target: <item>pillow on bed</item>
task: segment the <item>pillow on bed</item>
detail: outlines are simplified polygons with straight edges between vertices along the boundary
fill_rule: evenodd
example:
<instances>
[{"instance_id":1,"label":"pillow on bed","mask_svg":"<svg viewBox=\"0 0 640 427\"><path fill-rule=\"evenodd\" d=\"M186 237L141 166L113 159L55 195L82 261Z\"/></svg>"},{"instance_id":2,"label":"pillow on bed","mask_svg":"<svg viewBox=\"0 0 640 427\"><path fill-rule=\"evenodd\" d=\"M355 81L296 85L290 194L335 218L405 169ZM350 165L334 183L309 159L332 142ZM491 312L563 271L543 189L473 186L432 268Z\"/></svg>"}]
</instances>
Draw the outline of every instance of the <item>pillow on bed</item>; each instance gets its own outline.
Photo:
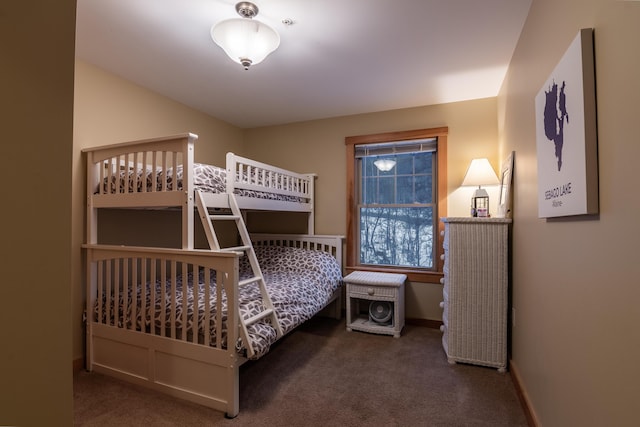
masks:
<instances>
[{"instance_id":1,"label":"pillow on bed","mask_svg":"<svg viewBox=\"0 0 640 427\"><path fill-rule=\"evenodd\" d=\"M198 189L208 192L215 193L222 193L226 191L226 170L219 167L198 163L194 163L193 175L194 177L194 186ZM183 176L183 166L179 165L176 169L176 179L179 191L183 188L182 182ZM174 180L173 168L167 169L167 188L172 189ZM158 189L160 189L162 180L159 178Z\"/></svg>"}]
</instances>

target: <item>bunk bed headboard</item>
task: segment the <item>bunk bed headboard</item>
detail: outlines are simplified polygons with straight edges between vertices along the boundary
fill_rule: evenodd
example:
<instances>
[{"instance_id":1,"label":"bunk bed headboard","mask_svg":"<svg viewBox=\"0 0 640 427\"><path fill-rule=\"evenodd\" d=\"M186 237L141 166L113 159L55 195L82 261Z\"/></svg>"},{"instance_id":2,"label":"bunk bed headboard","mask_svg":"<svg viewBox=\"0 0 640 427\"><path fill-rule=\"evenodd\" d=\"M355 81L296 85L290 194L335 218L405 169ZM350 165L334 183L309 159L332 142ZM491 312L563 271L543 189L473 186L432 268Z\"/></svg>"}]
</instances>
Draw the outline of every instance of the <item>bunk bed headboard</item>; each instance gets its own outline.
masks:
<instances>
[{"instance_id":1,"label":"bunk bed headboard","mask_svg":"<svg viewBox=\"0 0 640 427\"><path fill-rule=\"evenodd\" d=\"M106 178L111 177L115 180L125 181L120 185L116 186L116 194L119 188L129 189L127 192L136 192L138 180L146 170L153 175L154 181L158 180L160 184L159 188L153 187L149 189L142 185L138 191L142 192L153 191L167 191L166 176L163 172L171 168L175 169L180 165L193 163L194 144L198 137L190 133L186 133L167 137L139 140L84 149L83 151L87 156L88 191L96 192L100 194L108 193L104 187L99 185ZM131 173L113 176L124 170Z\"/></svg>"},{"instance_id":2,"label":"bunk bed headboard","mask_svg":"<svg viewBox=\"0 0 640 427\"><path fill-rule=\"evenodd\" d=\"M97 244L97 208L122 207L141 208L155 206L175 206L182 207L182 233L183 249L193 249L193 218L194 202L193 198L194 180L191 166L194 161L194 144L198 137L190 132L178 135L120 143L84 149L87 163L87 244ZM189 165L183 168L183 190L179 191L175 185L170 192L167 178L169 168L174 170L183 165ZM148 179L161 184L149 186L144 182ZM105 189L105 182L112 184L114 188Z\"/></svg>"},{"instance_id":3,"label":"bunk bed headboard","mask_svg":"<svg viewBox=\"0 0 640 427\"><path fill-rule=\"evenodd\" d=\"M267 246L265 245L295 247L313 250L317 250L329 253L334 256L342 270L343 266L343 248L344 236L334 235L326 235L278 234L253 233L250 236L254 246Z\"/></svg>"}]
</instances>

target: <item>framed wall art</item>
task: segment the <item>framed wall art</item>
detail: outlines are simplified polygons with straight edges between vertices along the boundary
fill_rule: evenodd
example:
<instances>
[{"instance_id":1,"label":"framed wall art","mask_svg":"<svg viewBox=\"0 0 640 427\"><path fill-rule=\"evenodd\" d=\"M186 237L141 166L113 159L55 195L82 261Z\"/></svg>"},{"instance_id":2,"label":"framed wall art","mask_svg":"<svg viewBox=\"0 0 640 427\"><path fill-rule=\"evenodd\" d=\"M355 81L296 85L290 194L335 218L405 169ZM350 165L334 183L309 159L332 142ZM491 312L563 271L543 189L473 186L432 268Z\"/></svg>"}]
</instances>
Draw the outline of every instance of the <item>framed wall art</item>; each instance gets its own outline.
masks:
<instances>
[{"instance_id":1,"label":"framed wall art","mask_svg":"<svg viewBox=\"0 0 640 427\"><path fill-rule=\"evenodd\" d=\"M515 152L511 152L502 163L500 177L500 188L497 215L498 218L510 218L512 213L511 207L512 205L512 186Z\"/></svg>"},{"instance_id":2,"label":"framed wall art","mask_svg":"<svg viewBox=\"0 0 640 427\"><path fill-rule=\"evenodd\" d=\"M599 207L595 75L593 29L581 29L535 98L538 187L538 217L545 218L598 214Z\"/></svg>"}]
</instances>

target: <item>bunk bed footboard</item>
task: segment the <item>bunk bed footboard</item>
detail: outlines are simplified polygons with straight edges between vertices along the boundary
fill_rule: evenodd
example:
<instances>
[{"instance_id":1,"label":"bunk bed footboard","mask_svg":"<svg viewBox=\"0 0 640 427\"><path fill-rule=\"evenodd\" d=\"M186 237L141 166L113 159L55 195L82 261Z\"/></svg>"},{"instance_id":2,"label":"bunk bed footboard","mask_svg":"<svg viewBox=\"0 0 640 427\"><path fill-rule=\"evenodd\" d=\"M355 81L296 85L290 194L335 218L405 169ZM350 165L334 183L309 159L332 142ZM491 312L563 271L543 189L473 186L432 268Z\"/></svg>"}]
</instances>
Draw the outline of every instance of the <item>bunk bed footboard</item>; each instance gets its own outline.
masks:
<instances>
[{"instance_id":1,"label":"bunk bed footboard","mask_svg":"<svg viewBox=\"0 0 640 427\"><path fill-rule=\"evenodd\" d=\"M295 234L280 234L258 233L253 233L250 235L253 247L266 246L280 246L322 251L332 255L336 260L341 269L343 268L343 254L344 236L338 235ZM320 313L339 320L342 316L342 297L343 289L338 288Z\"/></svg>"},{"instance_id":2,"label":"bunk bed footboard","mask_svg":"<svg viewBox=\"0 0 640 427\"><path fill-rule=\"evenodd\" d=\"M261 162L239 156L230 152L226 156L226 192L230 194L235 193L241 209L248 209L302 212L309 213L307 230L308 234L314 234L315 215L314 211L315 185L316 174L309 173L303 174L294 172ZM269 200L258 196L246 197L245 191L267 194L274 194L280 197L276 200ZM215 201L210 204L215 206Z\"/></svg>"},{"instance_id":3,"label":"bunk bed footboard","mask_svg":"<svg viewBox=\"0 0 640 427\"><path fill-rule=\"evenodd\" d=\"M235 417L239 411L239 366L245 361L231 344L228 349L224 340L235 343L238 337L238 321L237 304L229 304L227 321L229 328L228 336L224 339L221 325L207 313L222 313L221 307L205 307L201 316L195 316L189 325L186 312L199 309L193 301L209 301L208 288L217 293L219 302L223 293L231 302L237 298L238 254L229 253L212 255L211 252L85 245L88 263L87 294L87 345L86 370L103 373L171 395L225 412L227 417ZM210 277L214 271L218 286L193 286L191 295L187 295L188 287L183 287L180 278L183 273ZM208 329L209 325L216 325L218 334L201 333L200 328ZM158 311L158 301L166 307Z\"/></svg>"}]
</instances>

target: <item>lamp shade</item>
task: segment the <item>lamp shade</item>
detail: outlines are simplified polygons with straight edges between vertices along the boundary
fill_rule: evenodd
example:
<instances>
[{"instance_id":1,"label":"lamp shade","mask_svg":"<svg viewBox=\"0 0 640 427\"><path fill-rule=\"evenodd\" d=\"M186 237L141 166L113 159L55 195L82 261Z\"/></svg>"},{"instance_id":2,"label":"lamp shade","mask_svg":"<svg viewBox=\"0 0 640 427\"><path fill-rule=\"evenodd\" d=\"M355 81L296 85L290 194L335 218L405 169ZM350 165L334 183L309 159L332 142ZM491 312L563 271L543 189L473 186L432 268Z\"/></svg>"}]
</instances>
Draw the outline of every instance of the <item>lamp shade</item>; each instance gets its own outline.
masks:
<instances>
[{"instance_id":1,"label":"lamp shade","mask_svg":"<svg viewBox=\"0 0 640 427\"><path fill-rule=\"evenodd\" d=\"M280 45L280 36L276 31L267 25L257 20L245 18L235 18L222 21L213 26L211 30L211 36L214 42L221 47L232 60L244 66L247 70L250 65L260 63L272 52Z\"/></svg>"},{"instance_id":2,"label":"lamp shade","mask_svg":"<svg viewBox=\"0 0 640 427\"><path fill-rule=\"evenodd\" d=\"M499 184L500 182L495 172L489 162L487 158L473 159L466 173L461 186L472 186L493 185Z\"/></svg>"}]
</instances>

